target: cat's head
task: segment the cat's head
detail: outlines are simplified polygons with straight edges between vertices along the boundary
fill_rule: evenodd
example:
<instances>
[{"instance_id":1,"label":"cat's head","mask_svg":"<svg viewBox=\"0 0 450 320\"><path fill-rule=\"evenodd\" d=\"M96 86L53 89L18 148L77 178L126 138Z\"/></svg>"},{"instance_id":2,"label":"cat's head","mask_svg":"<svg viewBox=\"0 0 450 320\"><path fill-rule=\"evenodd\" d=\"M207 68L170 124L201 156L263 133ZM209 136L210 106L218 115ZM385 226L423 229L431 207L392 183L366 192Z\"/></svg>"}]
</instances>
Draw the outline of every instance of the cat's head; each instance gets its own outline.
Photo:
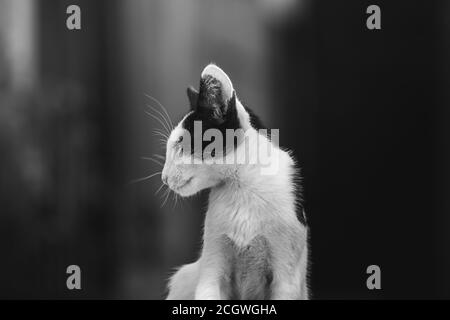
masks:
<instances>
[{"instance_id":1,"label":"cat's head","mask_svg":"<svg viewBox=\"0 0 450 320\"><path fill-rule=\"evenodd\" d=\"M224 166L206 161L212 157L216 159L226 156L233 152L239 139L235 137L230 145L226 138L226 129L246 131L251 126L249 114L239 101L230 79L225 72L214 64L209 64L202 72L198 91L191 87L187 88L187 93L190 106L190 110L172 131L166 145L166 158L162 174L162 180L174 191L182 196L190 196L204 189L216 186L224 180ZM214 137L209 141L205 141L203 134L209 130L222 133L223 141L216 141ZM210 148L213 140L223 147L214 149Z\"/></svg>"}]
</instances>

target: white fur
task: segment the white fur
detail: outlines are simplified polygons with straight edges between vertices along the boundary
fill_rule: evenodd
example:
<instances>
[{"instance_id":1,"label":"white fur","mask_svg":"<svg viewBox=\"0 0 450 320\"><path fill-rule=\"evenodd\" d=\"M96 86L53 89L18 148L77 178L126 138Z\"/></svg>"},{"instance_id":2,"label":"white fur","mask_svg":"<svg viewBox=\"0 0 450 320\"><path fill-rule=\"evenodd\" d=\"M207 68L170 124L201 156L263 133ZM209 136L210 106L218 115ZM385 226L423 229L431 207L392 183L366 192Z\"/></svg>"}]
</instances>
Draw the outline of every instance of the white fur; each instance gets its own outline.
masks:
<instances>
[{"instance_id":1,"label":"white fur","mask_svg":"<svg viewBox=\"0 0 450 320\"><path fill-rule=\"evenodd\" d=\"M173 131L168 141L166 159L163 175L167 175L169 187L182 196L190 196L205 188L211 188L208 208L205 219L202 254L197 262L184 266L170 279L168 299L227 299L228 296L221 284L230 268L224 248L224 236L228 237L240 248L246 247L257 235L266 238L270 248L273 279L271 286L272 299L308 299L306 277L308 253L307 244L307 228L298 221L296 214L296 190L294 181L296 173L295 164L289 153L273 145L271 141L261 135L250 125L249 116L238 99L237 106L239 118L249 140L250 150L250 158L257 156L255 146L264 147L269 144L274 148L269 161L277 161L278 170L271 175L261 175L261 165L250 161L243 164L176 164L177 153L173 145L181 133L181 122ZM230 80L221 69L207 67L202 74L210 72L221 81L230 83L225 86L229 90L233 90ZM245 157L245 146L242 142L230 156ZM191 178L191 182L183 186Z\"/></svg>"}]
</instances>

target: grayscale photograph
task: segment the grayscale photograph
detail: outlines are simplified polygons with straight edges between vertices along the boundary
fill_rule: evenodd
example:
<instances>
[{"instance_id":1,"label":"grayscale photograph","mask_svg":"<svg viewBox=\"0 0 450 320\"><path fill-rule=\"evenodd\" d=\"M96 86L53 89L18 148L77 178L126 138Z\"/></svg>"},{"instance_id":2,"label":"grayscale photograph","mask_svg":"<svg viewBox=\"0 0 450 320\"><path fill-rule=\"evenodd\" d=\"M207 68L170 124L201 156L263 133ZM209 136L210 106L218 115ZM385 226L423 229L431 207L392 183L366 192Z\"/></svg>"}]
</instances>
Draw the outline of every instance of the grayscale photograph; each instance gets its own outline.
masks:
<instances>
[{"instance_id":1,"label":"grayscale photograph","mask_svg":"<svg viewBox=\"0 0 450 320\"><path fill-rule=\"evenodd\" d=\"M304 301L289 306L261 300L448 300L450 291L450 1L211 0L0 0L0 300L159 300L169 318L258 315L280 316ZM197 302L192 300L234 300L232 304Z\"/></svg>"}]
</instances>

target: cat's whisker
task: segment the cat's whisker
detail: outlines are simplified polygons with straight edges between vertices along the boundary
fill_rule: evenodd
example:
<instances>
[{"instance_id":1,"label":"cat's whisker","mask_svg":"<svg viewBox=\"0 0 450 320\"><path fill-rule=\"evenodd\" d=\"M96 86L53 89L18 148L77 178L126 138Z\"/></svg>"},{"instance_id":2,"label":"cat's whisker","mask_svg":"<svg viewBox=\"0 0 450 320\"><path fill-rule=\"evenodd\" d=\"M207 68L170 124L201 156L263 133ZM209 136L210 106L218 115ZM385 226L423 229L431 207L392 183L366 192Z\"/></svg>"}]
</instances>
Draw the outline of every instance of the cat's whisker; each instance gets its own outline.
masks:
<instances>
[{"instance_id":1,"label":"cat's whisker","mask_svg":"<svg viewBox=\"0 0 450 320\"><path fill-rule=\"evenodd\" d=\"M156 136L158 136L164 138L167 143L168 138L165 134L159 131L156 130L152 133Z\"/></svg>"},{"instance_id":2,"label":"cat's whisker","mask_svg":"<svg viewBox=\"0 0 450 320\"><path fill-rule=\"evenodd\" d=\"M173 210L176 206L177 202L177 195L174 191L173 196L172 198L174 203L172 207Z\"/></svg>"},{"instance_id":3,"label":"cat's whisker","mask_svg":"<svg viewBox=\"0 0 450 320\"><path fill-rule=\"evenodd\" d=\"M164 136L164 137L168 139L169 137L169 135L168 135L164 132L160 130L156 129L154 131L153 129L153 134L160 134Z\"/></svg>"},{"instance_id":4,"label":"cat's whisker","mask_svg":"<svg viewBox=\"0 0 450 320\"><path fill-rule=\"evenodd\" d=\"M154 195L156 196L161 190L164 186L164 184L161 184L160 186L156 191Z\"/></svg>"},{"instance_id":5,"label":"cat's whisker","mask_svg":"<svg viewBox=\"0 0 450 320\"><path fill-rule=\"evenodd\" d=\"M163 208L168 199L168 198L170 195L171 190L168 188L167 191L165 198L161 206L161 208Z\"/></svg>"},{"instance_id":6,"label":"cat's whisker","mask_svg":"<svg viewBox=\"0 0 450 320\"><path fill-rule=\"evenodd\" d=\"M153 162L161 166L162 166L165 164L160 161L151 157L141 157L142 160L148 160Z\"/></svg>"},{"instance_id":7,"label":"cat's whisker","mask_svg":"<svg viewBox=\"0 0 450 320\"><path fill-rule=\"evenodd\" d=\"M135 183L144 181L149 179L153 177L161 174L163 172L161 171L157 172L156 172L148 176L141 178L136 179L131 181L130 184L134 184Z\"/></svg>"},{"instance_id":8,"label":"cat's whisker","mask_svg":"<svg viewBox=\"0 0 450 320\"><path fill-rule=\"evenodd\" d=\"M169 187L166 187L166 188L160 197L162 199L166 196L169 191L170 193Z\"/></svg>"},{"instance_id":9,"label":"cat's whisker","mask_svg":"<svg viewBox=\"0 0 450 320\"><path fill-rule=\"evenodd\" d=\"M148 94L143 94L147 97L151 99L157 103L161 108L167 116L167 117L170 122L172 130L174 127L173 123L167 110L162 104L161 102L160 102L155 98Z\"/></svg>"},{"instance_id":10,"label":"cat's whisker","mask_svg":"<svg viewBox=\"0 0 450 320\"><path fill-rule=\"evenodd\" d=\"M167 141L165 139L162 138L158 139L165 147L167 145Z\"/></svg>"},{"instance_id":11,"label":"cat's whisker","mask_svg":"<svg viewBox=\"0 0 450 320\"><path fill-rule=\"evenodd\" d=\"M146 110L144 110L145 113L153 118L161 124L163 128L166 132L164 132L168 134L170 133L168 128L166 126L163 121L156 116Z\"/></svg>"},{"instance_id":12,"label":"cat's whisker","mask_svg":"<svg viewBox=\"0 0 450 320\"><path fill-rule=\"evenodd\" d=\"M165 156L157 154L153 154L153 156L162 160L165 161Z\"/></svg>"},{"instance_id":13,"label":"cat's whisker","mask_svg":"<svg viewBox=\"0 0 450 320\"><path fill-rule=\"evenodd\" d=\"M169 133L171 130L170 123L169 125L166 119L165 119L161 113L150 105L147 104L146 106L147 108L152 110L152 111L156 112L156 114L150 111L151 110L146 110L147 113L152 115L156 118L155 119L157 118L159 123L163 126L165 130Z\"/></svg>"},{"instance_id":14,"label":"cat's whisker","mask_svg":"<svg viewBox=\"0 0 450 320\"><path fill-rule=\"evenodd\" d=\"M179 199L183 199L177 194L175 194L175 208L178 203L178 201ZM181 204L181 200L180 201L179 203Z\"/></svg>"},{"instance_id":15,"label":"cat's whisker","mask_svg":"<svg viewBox=\"0 0 450 320\"><path fill-rule=\"evenodd\" d=\"M146 105L150 108L155 112L161 116L164 121L167 125L167 126L171 131L173 128L167 119L164 115L164 114L159 111L150 105Z\"/></svg>"}]
</instances>

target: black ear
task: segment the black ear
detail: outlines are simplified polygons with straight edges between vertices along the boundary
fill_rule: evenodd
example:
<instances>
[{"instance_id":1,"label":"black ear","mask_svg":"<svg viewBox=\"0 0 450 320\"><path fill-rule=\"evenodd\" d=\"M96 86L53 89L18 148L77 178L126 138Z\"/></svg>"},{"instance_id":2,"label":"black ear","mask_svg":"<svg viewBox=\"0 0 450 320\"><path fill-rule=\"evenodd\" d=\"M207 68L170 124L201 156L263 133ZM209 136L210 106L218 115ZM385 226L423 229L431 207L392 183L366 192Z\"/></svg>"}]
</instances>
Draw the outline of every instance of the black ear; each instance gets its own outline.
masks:
<instances>
[{"instance_id":1,"label":"black ear","mask_svg":"<svg viewBox=\"0 0 450 320\"><path fill-rule=\"evenodd\" d=\"M231 113L236 112L236 92L233 90L232 96L228 102L227 106L226 113L233 112Z\"/></svg>"},{"instance_id":2,"label":"black ear","mask_svg":"<svg viewBox=\"0 0 450 320\"><path fill-rule=\"evenodd\" d=\"M189 101L191 108L195 110L197 108L198 102L199 93L198 93L192 86L187 88L187 93Z\"/></svg>"},{"instance_id":3,"label":"black ear","mask_svg":"<svg viewBox=\"0 0 450 320\"><path fill-rule=\"evenodd\" d=\"M212 117L216 122L216 123L221 124L227 121L231 121L235 120L237 114L236 105L236 96L235 91L233 91L232 96L227 103L222 105L223 106L217 105L213 108Z\"/></svg>"}]
</instances>

